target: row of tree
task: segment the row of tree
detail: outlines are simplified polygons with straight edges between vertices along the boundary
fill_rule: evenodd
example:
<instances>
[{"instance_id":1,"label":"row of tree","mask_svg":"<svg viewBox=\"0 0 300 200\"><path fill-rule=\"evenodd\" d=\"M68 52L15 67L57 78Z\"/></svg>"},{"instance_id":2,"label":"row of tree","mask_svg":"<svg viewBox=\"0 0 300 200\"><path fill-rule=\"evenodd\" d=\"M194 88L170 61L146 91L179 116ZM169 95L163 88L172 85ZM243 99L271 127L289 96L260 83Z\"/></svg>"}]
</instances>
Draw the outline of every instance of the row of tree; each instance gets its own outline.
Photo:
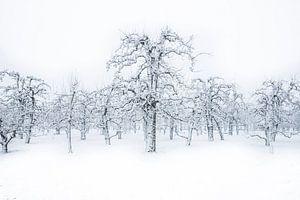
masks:
<instances>
[{"instance_id":1,"label":"row of tree","mask_svg":"<svg viewBox=\"0 0 300 200\"><path fill-rule=\"evenodd\" d=\"M15 137L25 138L25 143L30 143L33 130L55 130L55 134L60 134L62 130L66 131L68 138L69 152L72 152L72 128L80 131L82 140L85 140L90 129L99 129L104 136L105 143L109 145L113 136L121 139L122 133L128 130L143 132L147 151L156 152L156 139L158 132L168 133L171 141L175 135L186 140L187 146L191 144L193 133L201 134L205 132L208 136L208 140L213 141L216 133L224 141L224 134L232 135L234 131L238 134L240 130L248 131L259 130L265 134L250 134L250 136L262 139L268 147L274 141L278 133L289 138L299 130L300 112L300 84L294 79L289 81L283 80L276 81L272 80L264 82L260 89L256 90L251 99L246 102L242 94L237 91L235 84L228 84L222 78L212 77L206 80L200 79L187 80L178 68L173 64L176 58L185 59L188 67L192 70L196 59L200 54L194 55L194 50L192 46L192 39L185 40L168 28L162 31L158 38L154 39L144 34L127 34L121 40L121 44L107 64L109 70L115 70L115 77L111 84L98 90L90 91L81 89L77 80L73 79L67 92L60 94L52 94L49 87L43 80L30 76L23 76L16 72L4 71L0 72L0 133L3 152L7 152L8 143Z\"/></svg>"}]
</instances>

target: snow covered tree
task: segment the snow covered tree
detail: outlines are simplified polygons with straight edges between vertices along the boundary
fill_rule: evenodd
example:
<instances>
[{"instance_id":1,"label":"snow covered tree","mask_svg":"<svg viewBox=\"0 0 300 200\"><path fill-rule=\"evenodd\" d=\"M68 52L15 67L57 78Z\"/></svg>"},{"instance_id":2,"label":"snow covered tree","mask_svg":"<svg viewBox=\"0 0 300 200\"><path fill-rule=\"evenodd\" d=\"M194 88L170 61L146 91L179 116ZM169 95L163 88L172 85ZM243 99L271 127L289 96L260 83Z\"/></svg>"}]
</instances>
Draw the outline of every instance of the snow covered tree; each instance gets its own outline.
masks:
<instances>
[{"instance_id":1,"label":"snow covered tree","mask_svg":"<svg viewBox=\"0 0 300 200\"><path fill-rule=\"evenodd\" d=\"M52 99L49 104L50 109L49 118L49 126L50 128L55 130L55 134L58 135L61 133L61 130L67 130L67 122L66 124L67 118L67 100L64 95L60 94L56 94Z\"/></svg>"},{"instance_id":2,"label":"snow covered tree","mask_svg":"<svg viewBox=\"0 0 300 200\"><path fill-rule=\"evenodd\" d=\"M108 68L117 68L116 77L126 79L126 75L130 77L126 80L130 80L136 83L138 85L134 87L142 87L143 95L140 100L144 114L144 130L147 131L146 151L151 152L156 152L156 146L157 115L159 110L160 96L165 89L172 90L172 81L175 81L177 75L175 67L170 64L170 59L175 56L186 58L192 66L194 60L192 44L191 43L191 39L186 41L183 39L176 33L167 28L162 30L160 36L156 40L147 35L143 34L143 35L135 33L127 34L121 39L121 44L111 59L108 63Z\"/></svg>"},{"instance_id":3,"label":"snow covered tree","mask_svg":"<svg viewBox=\"0 0 300 200\"><path fill-rule=\"evenodd\" d=\"M80 131L81 135L81 140L85 140L86 139L86 135L91 127L92 125L93 111L95 110L96 102L95 98L96 94L92 92L88 92L84 90L79 90L77 94L77 103L75 109L74 124L76 128Z\"/></svg>"},{"instance_id":4,"label":"snow covered tree","mask_svg":"<svg viewBox=\"0 0 300 200\"><path fill-rule=\"evenodd\" d=\"M188 113L184 110L183 109L183 100L179 97L173 96L172 100L170 99L162 104L161 105L162 115L163 119L167 120L168 121L169 133L169 139L172 140L173 140L175 135L179 136L180 137L178 130L178 123L182 122L186 119L186 115L184 114ZM183 138L187 139L185 136L181 138Z\"/></svg>"},{"instance_id":5,"label":"snow covered tree","mask_svg":"<svg viewBox=\"0 0 300 200\"><path fill-rule=\"evenodd\" d=\"M70 82L69 88L69 92L68 93L63 95L66 99L65 103L66 101L65 107L67 108L66 112L67 124L67 129L68 147L68 151L69 153L73 153L72 142L72 128L74 125L74 111L77 101L77 96L79 84L78 80L72 78Z\"/></svg>"},{"instance_id":6,"label":"snow covered tree","mask_svg":"<svg viewBox=\"0 0 300 200\"><path fill-rule=\"evenodd\" d=\"M292 110L293 110L290 123L285 123L285 129L287 129L287 128L296 130L296 134L300 132L300 81L297 79L294 78L289 81L288 92L288 101L290 104Z\"/></svg>"},{"instance_id":7,"label":"snow covered tree","mask_svg":"<svg viewBox=\"0 0 300 200\"><path fill-rule=\"evenodd\" d=\"M0 87L0 136L0 145L1 143L3 153L7 153L8 151L8 145L12 139L16 136L16 132L20 129L20 124L17 122L20 122L20 116L16 104L16 102L8 96L6 96L6 94L5 89L4 91L2 87Z\"/></svg>"},{"instance_id":8,"label":"snow covered tree","mask_svg":"<svg viewBox=\"0 0 300 200\"><path fill-rule=\"evenodd\" d=\"M18 96L19 93L15 91L15 79L20 75L14 72L2 71L0 74L0 143L2 147L2 151L7 154L8 150L8 145L12 139L17 135L17 131L21 130L23 123L23 113L20 113L20 102L18 101L22 96Z\"/></svg>"},{"instance_id":9,"label":"snow covered tree","mask_svg":"<svg viewBox=\"0 0 300 200\"><path fill-rule=\"evenodd\" d=\"M111 143L111 139L116 136L121 140L122 128L125 124L124 122L128 122L129 116L128 114L127 107L130 102L126 103L127 100L126 97L124 85L119 82L115 82L101 89L96 92L96 104L94 112L94 115L96 119L95 123L96 127L101 128L103 134L105 138L105 144L110 145ZM115 134L109 134L115 127L117 130Z\"/></svg>"},{"instance_id":10,"label":"snow covered tree","mask_svg":"<svg viewBox=\"0 0 300 200\"><path fill-rule=\"evenodd\" d=\"M186 87L183 83L183 81L180 81L173 85L173 89L171 93L167 90L161 98L160 103L160 107L161 115L163 119L167 119L169 122L169 137L172 141L175 135L186 140L186 145L191 145L192 135L193 131L198 129L197 126L199 122L197 119L196 107L195 103L192 98L190 98L191 93L190 89ZM183 130L179 129L178 125L185 126L185 129L187 129L187 133Z\"/></svg>"},{"instance_id":11,"label":"snow covered tree","mask_svg":"<svg viewBox=\"0 0 300 200\"><path fill-rule=\"evenodd\" d=\"M222 122L224 122L226 118L226 114L225 109L227 99L232 86L225 83L223 79L216 77L212 77L205 81L198 79L193 80L191 88L193 92L189 97L193 99L195 106L195 112L198 116L198 118L202 116L205 120L209 142L214 140L214 136L213 133L216 126L221 140L224 140L224 137L222 129Z\"/></svg>"},{"instance_id":12,"label":"snow covered tree","mask_svg":"<svg viewBox=\"0 0 300 200\"><path fill-rule=\"evenodd\" d=\"M52 111L50 105L51 107L51 103L48 98L39 103L38 115L36 119L36 129L38 129L38 131L43 131L44 133L47 132L47 133L50 132L52 119L51 116Z\"/></svg>"},{"instance_id":13,"label":"snow covered tree","mask_svg":"<svg viewBox=\"0 0 300 200\"><path fill-rule=\"evenodd\" d=\"M2 82L2 88L5 92L5 96L9 99L14 102L15 109L20 117L17 122L19 127L18 131L22 139L25 133L25 143L29 143L30 141L33 127L36 125L37 119L41 113L40 112L41 108L40 105L45 100L43 99L48 92L49 86L41 79L36 78L31 76L27 76L25 77L16 72L2 71L1 73L3 81Z\"/></svg>"},{"instance_id":14,"label":"snow covered tree","mask_svg":"<svg viewBox=\"0 0 300 200\"><path fill-rule=\"evenodd\" d=\"M241 110L239 115L240 121L244 128L245 133L248 135L250 130L255 130L255 128L254 128L256 125L255 116L253 112L254 105L250 103L246 102L245 101L242 107L242 110Z\"/></svg>"},{"instance_id":15,"label":"snow covered tree","mask_svg":"<svg viewBox=\"0 0 300 200\"><path fill-rule=\"evenodd\" d=\"M274 142L279 132L282 135L288 137L292 137L281 130L280 132L280 127L285 123L291 123L291 117L294 110L294 104L291 103L292 99L295 100L297 99L291 98L292 91L295 89L292 82L280 80L278 81L273 80L269 80L262 83L262 87L255 92L254 96L256 99L256 103L255 107L254 112L257 118L257 123L259 127L263 129L265 135L252 135L252 137L257 137L264 140L266 146L270 146L271 142Z\"/></svg>"},{"instance_id":16,"label":"snow covered tree","mask_svg":"<svg viewBox=\"0 0 300 200\"><path fill-rule=\"evenodd\" d=\"M229 135L233 135L233 128L235 125L236 134L238 135L239 133L240 125L242 125L241 113L244 111L245 107L242 94L238 93L235 85L232 85L231 89L229 92L228 98L226 102L225 108L226 110L225 112L226 118L228 121L228 133Z\"/></svg>"},{"instance_id":17,"label":"snow covered tree","mask_svg":"<svg viewBox=\"0 0 300 200\"><path fill-rule=\"evenodd\" d=\"M26 132L24 124L26 116L26 104L28 100L27 91L26 93L25 87L25 83L26 79L17 72L4 70L0 72L1 80L1 89L6 99L9 99L10 102L13 102L15 112L17 112L19 116L18 121L17 123L19 128L18 129L17 133L22 139L25 132Z\"/></svg>"},{"instance_id":18,"label":"snow covered tree","mask_svg":"<svg viewBox=\"0 0 300 200\"><path fill-rule=\"evenodd\" d=\"M18 118L19 116L17 111L15 105L10 102L8 104L4 104L4 102L1 102L0 109L0 143L2 146L2 151L3 153L7 153L8 151L8 145L12 139L16 136L16 133L19 128L18 123L15 123L19 120Z\"/></svg>"},{"instance_id":19,"label":"snow covered tree","mask_svg":"<svg viewBox=\"0 0 300 200\"><path fill-rule=\"evenodd\" d=\"M41 111L42 108L39 106L43 106L42 103L44 100L45 96L48 92L48 90L49 86L41 79L36 78L31 76L27 76L26 78L25 85L26 92L28 100L26 104L26 113L28 117L27 118L25 127L27 131L26 130L25 137L25 143L30 143L32 132L33 127L35 126L38 119L37 118L42 114Z\"/></svg>"}]
</instances>

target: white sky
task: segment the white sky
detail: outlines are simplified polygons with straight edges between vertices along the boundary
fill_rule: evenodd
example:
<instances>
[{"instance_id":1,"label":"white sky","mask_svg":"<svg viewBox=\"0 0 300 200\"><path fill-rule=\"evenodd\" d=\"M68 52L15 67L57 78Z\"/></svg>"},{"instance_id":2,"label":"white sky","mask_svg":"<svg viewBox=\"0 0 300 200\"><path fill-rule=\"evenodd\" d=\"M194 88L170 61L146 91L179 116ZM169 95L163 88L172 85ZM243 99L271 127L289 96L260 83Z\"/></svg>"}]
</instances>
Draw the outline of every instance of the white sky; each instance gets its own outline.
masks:
<instances>
[{"instance_id":1,"label":"white sky","mask_svg":"<svg viewBox=\"0 0 300 200\"><path fill-rule=\"evenodd\" d=\"M62 85L72 74L78 76L82 85L93 89L107 83L110 79L106 71L106 62L118 46L120 37L123 32L137 31L154 34L158 34L160 29L167 25L184 36L194 35L196 51L201 52L209 52L214 56L202 57L198 60L197 67L200 71L199 76L219 75L240 85L243 90L254 89L263 79L290 77L300 73L300 0L294 0L204 0L190 0L180 1L168 0L164 1L160 0L112 0L108 1L90 0L0 0L0 68L12 69L27 74L31 74L45 79L52 85Z\"/></svg>"}]
</instances>

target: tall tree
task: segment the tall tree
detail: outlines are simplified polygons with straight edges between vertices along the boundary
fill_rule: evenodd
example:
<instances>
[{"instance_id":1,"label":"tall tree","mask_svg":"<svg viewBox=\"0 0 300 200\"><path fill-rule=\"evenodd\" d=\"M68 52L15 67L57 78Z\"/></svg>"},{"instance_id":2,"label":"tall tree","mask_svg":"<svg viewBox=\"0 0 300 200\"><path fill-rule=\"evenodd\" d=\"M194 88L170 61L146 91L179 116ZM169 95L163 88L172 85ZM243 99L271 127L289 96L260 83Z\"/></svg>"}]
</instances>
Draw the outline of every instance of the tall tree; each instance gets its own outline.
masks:
<instances>
[{"instance_id":1,"label":"tall tree","mask_svg":"<svg viewBox=\"0 0 300 200\"><path fill-rule=\"evenodd\" d=\"M67 129L68 147L68 151L69 153L73 153L72 142L72 128L74 124L74 111L77 101L77 95L79 83L77 79L72 79L70 83L69 93L65 95L67 98Z\"/></svg>"},{"instance_id":2,"label":"tall tree","mask_svg":"<svg viewBox=\"0 0 300 200\"><path fill-rule=\"evenodd\" d=\"M41 79L36 78L31 76L27 76L26 79L26 85L25 87L28 100L27 99L26 107L28 123L26 125L25 143L30 143L32 132L33 127L35 126L38 119L37 119L41 113L42 100L43 102L46 94L47 96L49 86Z\"/></svg>"},{"instance_id":3,"label":"tall tree","mask_svg":"<svg viewBox=\"0 0 300 200\"><path fill-rule=\"evenodd\" d=\"M172 82L177 78L176 68L170 64L170 57L177 56L186 58L193 64L194 59L191 39L186 41L183 39L176 33L167 28L162 30L160 36L156 40L147 35L141 35L136 33L126 34L121 40L121 44L111 59L108 63L108 69L113 67L117 69L116 78L121 77L126 77L126 68L129 67L131 80L135 82L138 86L145 88L144 92L145 96L141 100L143 104L145 127L150 127L145 129L147 132L146 151L151 152L156 152L156 140L157 118L159 107L161 92L167 88L172 90L172 86L170 87L167 85L172 85Z\"/></svg>"}]
</instances>

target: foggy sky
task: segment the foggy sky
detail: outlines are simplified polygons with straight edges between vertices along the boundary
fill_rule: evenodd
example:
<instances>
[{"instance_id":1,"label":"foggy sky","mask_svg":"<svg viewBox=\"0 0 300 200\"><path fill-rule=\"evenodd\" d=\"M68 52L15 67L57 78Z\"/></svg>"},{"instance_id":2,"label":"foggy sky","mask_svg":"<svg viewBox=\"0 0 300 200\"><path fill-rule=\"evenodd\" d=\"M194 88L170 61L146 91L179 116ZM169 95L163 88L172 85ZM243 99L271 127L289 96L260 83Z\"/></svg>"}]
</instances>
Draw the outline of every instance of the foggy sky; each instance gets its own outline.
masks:
<instances>
[{"instance_id":1,"label":"foggy sky","mask_svg":"<svg viewBox=\"0 0 300 200\"><path fill-rule=\"evenodd\" d=\"M111 79L106 70L106 63L118 46L120 38L124 32L130 32L134 31L148 33L153 35L158 34L160 29L167 26L176 31L185 38L194 34L194 44L197 52L208 52L213 56L204 56L199 58L196 67L201 78L216 74L240 85L241 89L248 91L258 86L263 79L274 78L286 78L300 74L300 0L253 0L249 1L235 0L191 0L179 1L169 0L165 1L159 0L113 0L107 1L85 0L0 0L0 69L10 69L37 76L47 80L52 85L63 85L71 74L77 76L83 86L94 89L108 83Z\"/></svg>"}]
</instances>

